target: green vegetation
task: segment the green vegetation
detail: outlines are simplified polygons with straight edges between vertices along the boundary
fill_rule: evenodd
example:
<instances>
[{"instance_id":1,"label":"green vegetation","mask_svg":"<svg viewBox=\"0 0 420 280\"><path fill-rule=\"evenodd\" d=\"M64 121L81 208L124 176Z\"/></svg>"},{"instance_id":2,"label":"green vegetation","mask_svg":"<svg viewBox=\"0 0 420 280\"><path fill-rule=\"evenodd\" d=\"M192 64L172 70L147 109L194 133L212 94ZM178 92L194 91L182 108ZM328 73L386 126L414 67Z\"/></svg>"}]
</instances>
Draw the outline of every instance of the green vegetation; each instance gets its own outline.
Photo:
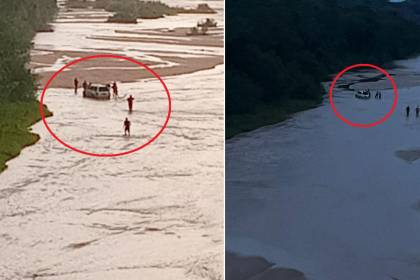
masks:
<instances>
[{"instance_id":1,"label":"green vegetation","mask_svg":"<svg viewBox=\"0 0 420 280\"><path fill-rule=\"evenodd\" d=\"M51 20L55 10L55 0L2 0L0 3L0 50L0 94L1 100L8 100L10 101L34 99L34 81L26 66L29 59L29 52L31 45L31 41L37 30L45 28L46 23Z\"/></svg>"},{"instance_id":2,"label":"green vegetation","mask_svg":"<svg viewBox=\"0 0 420 280\"><path fill-rule=\"evenodd\" d=\"M23 147L36 142L37 136L29 132L27 128L40 119L39 114L39 105L35 97L35 83L34 78L27 67L29 59L29 53L31 46L31 41L37 30L45 29L47 23L53 18L56 8L56 4L55 0L2 0L0 3L0 74L0 171L5 168L5 161L17 155Z\"/></svg>"},{"instance_id":3,"label":"green vegetation","mask_svg":"<svg viewBox=\"0 0 420 280\"><path fill-rule=\"evenodd\" d=\"M123 1L112 1L110 5L106 9L109 11L115 12L114 18L125 19L132 19L143 18L141 19L158 18L162 17L165 15L176 15L177 13L176 8L172 8L165 4L160 2L147 1L129 0Z\"/></svg>"},{"instance_id":4,"label":"green vegetation","mask_svg":"<svg viewBox=\"0 0 420 280\"><path fill-rule=\"evenodd\" d=\"M71 8L86 8L90 7L98 9L104 9L110 12L114 12L115 14L109 18L108 22L135 23L138 18L143 19L151 19L160 18L166 15L176 15L180 13L201 13L205 14L214 13L216 12L206 4L200 4L194 9L188 9L176 7L171 7L159 1L122 0L96 0L95 2L84 0L69 0L67 5Z\"/></svg>"},{"instance_id":5,"label":"green vegetation","mask_svg":"<svg viewBox=\"0 0 420 280\"><path fill-rule=\"evenodd\" d=\"M8 102L0 104L0 172L6 168L6 161L17 156L24 147L34 144L39 140L39 135L29 132L28 127L42 119L39 112L39 103L33 99L32 101L16 102ZM47 112L47 116L51 115L45 107L43 112Z\"/></svg>"},{"instance_id":6,"label":"green vegetation","mask_svg":"<svg viewBox=\"0 0 420 280\"><path fill-rule=\"evenodd\" d=\"M227 137L265 125L282 121L293 112L312 107L320 102L325 93L319 82L327 80L329 74L334 73L351 64L358 63L372 63L380 65L393 60L405 58L420 52L420 27L413 22L406 19L397 11L404 6L387 5L385 0L358 1L348 0L302 0L286 1L268 0L262 1L252 0L248 1L232 0L227 2L227 50L226 54L227 72L226 120Z\"/></svg>"},{"instance_id":7,"label":"green vegetation","mask_svg":"<svg viewBox=\"0 0 420 280\"><path fill-rule=\"evenodd\" d=\"M198 5L196 9L188 9L176 7L171 7L161 2L157 1L150 1L128 0L121 1L111 0L109 4L104 8L107 10L115 13L115 15L109 19L114 19L131 20L139 18L144 19L151 19L160 18L166 15L176 15L180 13L214 13L216 12L206 4L202 4Z\"/></svg>"},{"instance_id":8,"label":"green vegetation","mask_svg":"<svg viewBox=\"0 0 420 280\"><path fill-rule=\"evenodd\" d=\"M108 9L112 11L116 11L116 15L124 16L125 15L133 16L137 18L157 18L161 17L165 15L176 15L177 13L176 9L172 8L167 5L160 2L145 1L131 0L127 0L125 1L114 1Z\"/></svg>"}]
</instances>

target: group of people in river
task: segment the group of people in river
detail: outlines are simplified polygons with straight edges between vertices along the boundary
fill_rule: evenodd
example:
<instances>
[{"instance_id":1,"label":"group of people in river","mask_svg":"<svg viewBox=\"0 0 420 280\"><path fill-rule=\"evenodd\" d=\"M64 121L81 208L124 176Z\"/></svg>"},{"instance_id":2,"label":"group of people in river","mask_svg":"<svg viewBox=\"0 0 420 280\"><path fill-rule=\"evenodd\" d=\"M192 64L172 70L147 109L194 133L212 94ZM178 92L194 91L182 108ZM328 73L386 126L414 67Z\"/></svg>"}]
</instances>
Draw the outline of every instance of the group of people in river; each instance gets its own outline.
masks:
<instances>
[{"instance_id":1,"label":"group of people in river","mask_svg":"<svg viewBox=\"0 0 420 280\"><path fill-rule=\"evenodd\" d=\"M124 136L130 136L130 131L131 123L127 116L123 122L124 132ZM114 99L118 99L118 87L116 82L115 81L111 84L106 84L106 88L111 89L112 87L113 95ZM128 98L127 97L128 107L129 113L132 113L133 109L134 97L130 94ZM88 83L85 79L82 84L83 92L84 95L86 91L92 84L91 82ZM77 77L75 77L74 80L74 93L76 94L78 93L79 85L79 81Z\"/></svg>"},{"instance_id":2,"label":"group of people in river","mask_svg":"<svg viewBox=\"0 0 420 280\"><path fill-rule=\"evenodd\" d=\"M114 99L117 99L119 97L118 94L118 87L116 82L114 81L111 86L111 83L106 84L106 86L109 90L110 89L112 88L113 94ZM85 79L82 84L83 92L84 93L92 84L91 82L87 82ZM78 92L79 85L79 81L77 77L75 78L74 79L74 93L77 94Z\"/></svg>"},{"instance_id":3,"label":"group of people in river","mask_svg":"<svg viewBox=\"0 0 420 280\"><path fill-rule=\"evenodd\" d=\"M420 115L420 107L417 105L415 109L416 117L417 119ZM407 106L406 109L406 117L408 118L410 114L410 106Z\"/></svg>"}]
</instances>

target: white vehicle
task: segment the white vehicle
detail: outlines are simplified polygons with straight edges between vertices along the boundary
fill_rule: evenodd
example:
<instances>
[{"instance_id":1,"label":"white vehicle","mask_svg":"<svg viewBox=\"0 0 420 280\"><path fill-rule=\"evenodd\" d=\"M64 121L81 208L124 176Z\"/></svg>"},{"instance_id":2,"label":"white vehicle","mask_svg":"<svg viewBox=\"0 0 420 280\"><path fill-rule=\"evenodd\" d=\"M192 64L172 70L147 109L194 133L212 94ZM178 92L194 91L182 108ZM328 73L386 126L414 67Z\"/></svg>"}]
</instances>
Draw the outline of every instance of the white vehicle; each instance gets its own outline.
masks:
<instances>
[{"instance_id":1,"label":"white vehicle","mask_svg":"<svg viewBox=\"0 0 420 280\"><path fill-rule=\"evenodd\" d=\"M83 93L83 97L97 99L105 100L109 100L111 97L110 88L111 87L106 85L92 84L93 85L89 85L87 88Z\"/></svg>"},{"instance_id":2,"label":"white vehicle","mask_svg":"<svg viewBox=\"0 0 420 280\"><path fill-rule=\"evenodd\" d=\"M355 95L356 98L363 99L370 99L371 97L371 95L370 90L359 90Z\"/></svg>"}]
</instances>

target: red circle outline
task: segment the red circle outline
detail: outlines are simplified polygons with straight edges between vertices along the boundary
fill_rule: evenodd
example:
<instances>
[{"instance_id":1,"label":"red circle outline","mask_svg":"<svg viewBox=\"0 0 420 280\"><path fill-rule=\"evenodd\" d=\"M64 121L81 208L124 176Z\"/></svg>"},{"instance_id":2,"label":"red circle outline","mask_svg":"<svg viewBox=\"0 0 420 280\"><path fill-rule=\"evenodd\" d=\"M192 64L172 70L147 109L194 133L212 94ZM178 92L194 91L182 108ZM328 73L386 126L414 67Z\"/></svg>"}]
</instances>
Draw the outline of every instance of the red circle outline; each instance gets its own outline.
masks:
<instances>
[{"instance_id":1,"label":"red circle outline","mask_svg":"<svg viewBox=\"0 0 420 280\"><path fill-rule=\"evenodd\" d=\"M368 128L373 127L382 123L386 121L394 112L398 102L398 90L396 84L394 80L387 71L378 66L371 64L355 64L347 67L337 74L330 86L329 93L329 101L332 108L337 117L349 126L363 128ZM333 101L333 91L337 81L342 76L348 71L355 68L359 68L364 67L376 69L385 75L390 81L393 88L394 98L392 106L389 112L384 116L380 119L374 122L365 124L366 123L359 123L353 122L347 119L338 112Z\"/></svg>"},{"instance_id":2,"label":"red circle outline","mask_svg":"<svg viewBox=\"0 0 420 280\"><path fill-rule=\"evenodd\" d=\"M126 155L133 153L142 149L149 145L157 139L161 134L167 126L170 118L172 109L170 93L166 85L160 76L148 66L138 61L128 57L110 54L99 54L97 55L87 56L75 60L65 65L52 75L46 84L44 88L40 97L40 112L42 120L49 133L60 143L66 147L74 151L85 155L97 157L114 157ZM98 58L111 58L122 59L131 62L140 66L144 68L156 78L160 81L166 93L168 100L168 112L164 123L160 129L149 141L142 145L138 147L124 152L116 153L103 153L103 154L84 151L76 148L68 144L63 141L52 131L47 122L44 113L44 108L43 103L45 94L53 80L65 69L80 62Z\"/></svg>"}]
</instances>

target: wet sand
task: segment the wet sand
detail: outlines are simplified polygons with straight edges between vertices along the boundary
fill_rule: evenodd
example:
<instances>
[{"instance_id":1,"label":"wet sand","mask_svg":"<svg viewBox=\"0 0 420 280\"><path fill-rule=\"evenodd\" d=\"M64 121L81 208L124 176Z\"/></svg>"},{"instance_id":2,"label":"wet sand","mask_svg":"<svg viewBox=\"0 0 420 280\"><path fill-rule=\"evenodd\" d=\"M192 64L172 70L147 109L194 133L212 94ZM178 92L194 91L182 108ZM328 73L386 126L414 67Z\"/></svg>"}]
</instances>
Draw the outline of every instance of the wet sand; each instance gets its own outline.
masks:
<instances>
[{"instance_id":1,"label":"wet sand","mask_svg":"<svg viewBox=\"0 0 420 280\"><path fill-rule=\"evenodd\" d=\"M131 42L142 42L155 43L170 42L175 44L191 46L199 46L218 47L223 48L223 28L210 28L207 34L208 35L185 36L190 30L190 28L176 28L169 32L168 29L159 29L140 31L117 31L116 33L122 36L111 36L93 37L94 39L107 40L113 40ZM131 37L123 36L123 34L132 35Z\"/></svg>"},{"instance_id":2,"label":"wet sand","mask_svg":"<svg viewBox=\"0 0 420 280\"><path fill-rule=\"evenodd\" d=\"M73 80L75 76L82 80L86 80L93 83L105 83L113 81L118 81L124 83L137 81L143 79L147 79L155 77L150 72L130 62L108 62L105 60L102 59L98 60L93 60L87 65L83 62L67 69L63 72L52 82L51 87L56 88L72 88ZM164 60L172 66L159 65L156 63L144 63L151 67L159 76L164 77L173 76L192 73L213 68L223 63L223 58L218 56L210 57L189 58L175 57L155 56ZM39 82L41 86L45 85L49 78L56 72L50 71L39 73L40 78ZM108 59L114 61L114 59Z\"/></svg>"},{"instance_id":3,"label":"wet sand","mask_svg":"<svg viewBox=\"0 0 420 280\"><path fill-rule=\"evenodd\" d=\"M39 49L32 52L31 57L31 62L30 64L32 69L37 69L42 68L51 67L60 60L62 64L63 63L68 63L76 59L87 56L91 56L103 54L102 52L93 52L71 51L52 51ZM106 60L101 60L97 61L93 60L85 61L81 65L76 64L73 68L77 68L79 70L94 67L105 67L109 68L116 67L136 67L133 64L123 60L108 59ZM157 65L157 62L147 61L143 61L143 63L149 66ZM41 71L42 76L48 76L50 72L46 73L46 71Z\"/></svg>"},{"instance_id":4,"label":"wet sand","mask_svg":"<svg viewBox=\"0 0 420 280\"><path fill-rule=\"evenodd\" d=\"M365 68L369 70L347 72L343 77L341 77L337 83L337 87L346 88L352 90L357 90L369 88L372 90L384 90L392 88L390 83L387 77L381 73L373 69ZM398 87L407 88L420 86L420 72L414 71L412 69L405 67L404 62L399 62L397 61L393 67L386 70L395 81ZM330 77L334 78L335 74ZM329 83L326 84L329 86Z\"/></svg>"}]
</instances>

